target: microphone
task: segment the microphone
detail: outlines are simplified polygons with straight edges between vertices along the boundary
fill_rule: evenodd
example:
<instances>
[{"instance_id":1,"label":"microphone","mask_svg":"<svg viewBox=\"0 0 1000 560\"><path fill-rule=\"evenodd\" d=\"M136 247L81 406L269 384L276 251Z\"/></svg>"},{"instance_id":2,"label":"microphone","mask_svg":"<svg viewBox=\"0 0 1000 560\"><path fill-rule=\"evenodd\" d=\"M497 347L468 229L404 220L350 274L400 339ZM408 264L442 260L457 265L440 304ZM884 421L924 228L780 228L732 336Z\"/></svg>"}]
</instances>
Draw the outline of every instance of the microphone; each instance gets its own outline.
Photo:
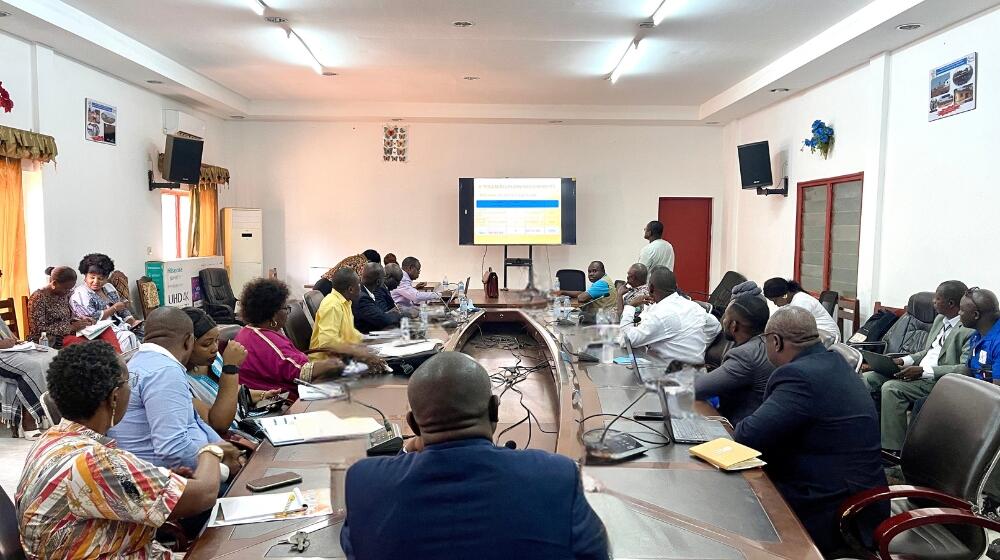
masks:
<instances>
[{"instance_id":1,"label":"microphone","mask_svg":"<svg viewBox=\"0 0 1000 560\"><path fill-rule=\"evenodd\" d=\"M504 445L505 448L512 449L512 450L517 448L517 446L516 442L512 440L508 440Z\"/></svg>"}]
</instances>

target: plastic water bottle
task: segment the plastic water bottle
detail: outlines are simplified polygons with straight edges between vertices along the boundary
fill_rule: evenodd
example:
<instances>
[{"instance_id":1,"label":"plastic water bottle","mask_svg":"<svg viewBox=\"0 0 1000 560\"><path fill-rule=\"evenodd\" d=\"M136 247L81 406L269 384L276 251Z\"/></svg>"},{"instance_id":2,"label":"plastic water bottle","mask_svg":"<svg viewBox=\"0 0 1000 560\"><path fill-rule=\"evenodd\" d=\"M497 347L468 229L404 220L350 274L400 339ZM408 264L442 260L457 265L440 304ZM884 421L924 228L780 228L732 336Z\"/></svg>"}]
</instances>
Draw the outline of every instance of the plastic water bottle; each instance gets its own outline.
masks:
<instances>
[{"instance_id":1,"label":"plastic water bottle","mask_svg":"<svg viewBox=\"0 0 1000 560\"><path fill-rule=\"evenodd\" d=\"M46 332L42 332L42 333L39 339L39 345L43 347L49 348L51 347Z\"/></svg>"},{"instance_id":2,"label":"plastic water bottle","mask_svg":"<svg viewBox=\"0 0 1000 560\"><path fill-rule=\"evenodd\" d=\"M409 317L403 316L400 320L400 328L403 340L407 341L411 340L411 334L410 321Z\"/></svg>"},{"instance_id":3,"label":"plastic water bottle","mask_svg":"<svg viewBox=\"0 0 1000 560\"><path fill-rule=\"evenodd\" d=\"M428 306L426 302L421 302L419 309L419 330L420 336L417 338L425 338L428 329L429 323L429 313Z\"/></svg>"},{"instance_id":4,"label":"plastic water bottle","mask_svg":"<svg viewBox=\"0 0 1000 560\"><path fill-rule=\"evenodd\" d=\"M461 297L465 295L466 286L465 286L463 281L460 281L457 285L457 289L459 297Z\"/></svg>"},{"instance_id":5,"label":"plastic water bottle","mask_svg":"<svg viewBox=\"0 0 1000 560\"><path fill-rule=\"evenodd\" d=\"M459 306L459 318L463 321L467 320L470 306L470 302L468 298L463 294L460 299Z\"/></svg>"},{"instance_id":6,"label":"plastic water bottle","mask_svg":"<svg viewBox=\"0 0 1000 560\"><path fill-rule=\"evenodd\" d=\"M447 275L445 274L442 280L441 286L441 290L446 290L448 286L448 282Z\"/></svg>"}]
</instances>

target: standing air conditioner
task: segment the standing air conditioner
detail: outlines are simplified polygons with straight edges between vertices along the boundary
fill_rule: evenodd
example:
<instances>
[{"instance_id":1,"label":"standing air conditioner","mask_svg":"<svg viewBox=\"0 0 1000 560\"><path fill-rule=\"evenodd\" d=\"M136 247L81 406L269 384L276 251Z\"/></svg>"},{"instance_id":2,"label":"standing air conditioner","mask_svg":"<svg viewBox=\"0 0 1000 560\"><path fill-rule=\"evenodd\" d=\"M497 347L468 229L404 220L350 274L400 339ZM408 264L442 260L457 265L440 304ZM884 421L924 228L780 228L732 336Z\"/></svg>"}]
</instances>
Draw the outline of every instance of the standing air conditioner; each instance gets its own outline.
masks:
<instances>
[{"instance_id":1,"label":"standing air conditioner","mask_svg":"<svg viewBox=\"0 0 1000 560\"><path fill-rule=\"evenodd\" d=\"M264 272L262 256L262 210L247 208L222 208L222 237L224 261L234 294L239 297L246 283L252 280L263 276Z\"/></svg>"}]
</instances>

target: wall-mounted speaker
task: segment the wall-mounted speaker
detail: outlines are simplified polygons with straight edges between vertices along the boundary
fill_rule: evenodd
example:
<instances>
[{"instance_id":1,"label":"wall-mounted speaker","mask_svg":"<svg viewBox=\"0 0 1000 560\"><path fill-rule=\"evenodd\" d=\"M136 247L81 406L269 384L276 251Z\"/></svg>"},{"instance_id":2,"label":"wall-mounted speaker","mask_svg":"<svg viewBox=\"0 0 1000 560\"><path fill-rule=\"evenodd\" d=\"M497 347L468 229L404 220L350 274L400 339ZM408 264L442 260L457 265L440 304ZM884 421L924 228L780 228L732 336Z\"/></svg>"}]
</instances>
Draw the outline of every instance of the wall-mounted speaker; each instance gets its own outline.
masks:
<instances>
[{"instance_id":1,"label":"wall-mounted speaker","mask_svg":"<svg viewBox=\"0 0 1000 560\"><path fill-rule=\"evenodd\" d=\"M204 141L200 140L171 135L167 135L164 153L163 175L169 181L187 184L195 184L199 182Z\"/></svg>"}]
</instances>

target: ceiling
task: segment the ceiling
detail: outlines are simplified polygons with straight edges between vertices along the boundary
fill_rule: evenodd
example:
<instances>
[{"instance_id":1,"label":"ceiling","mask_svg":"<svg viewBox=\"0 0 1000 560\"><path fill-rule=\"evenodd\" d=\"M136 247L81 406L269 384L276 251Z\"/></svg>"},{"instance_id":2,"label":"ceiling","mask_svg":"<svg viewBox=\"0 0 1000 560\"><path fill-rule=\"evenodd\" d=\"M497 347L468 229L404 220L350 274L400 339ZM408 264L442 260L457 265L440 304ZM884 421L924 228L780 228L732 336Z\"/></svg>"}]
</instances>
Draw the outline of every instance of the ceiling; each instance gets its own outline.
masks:
<instances>
[{"instance_id":1,"label":"ceiling","mask_svg":"<svg viewBox=\"0 0 1000 560\"><path fill-rule=\"evenodd\" d=\"M654 29L639 28L659 4L660 0L264 0L270 13L286 17L324 65L339 74L330 78L316 74L280 28L252 12L249 0L0 0L0 7L14 16L0 19L0 30L46 45L121 78L223 116L236 115L264 119L339 119L403 117L415 120L462 120L486 122L543 122L555 118L571 122L618 122L638 124L692 123L735 118L858 65L882 51L892 50L998 4L1000 0L841 0L817 2L798 0L671 0L677 8ZM640 60L615 85L605 79L635 37L641 38ZM923 29L906 34L894 28L918 17ZM775 85L794 89L787 95L768 94ZM464 30L451 24L461 19L475 23ZM164 81L162 85L148 85L150 79Z\"/></svg>"}]
</instances>

